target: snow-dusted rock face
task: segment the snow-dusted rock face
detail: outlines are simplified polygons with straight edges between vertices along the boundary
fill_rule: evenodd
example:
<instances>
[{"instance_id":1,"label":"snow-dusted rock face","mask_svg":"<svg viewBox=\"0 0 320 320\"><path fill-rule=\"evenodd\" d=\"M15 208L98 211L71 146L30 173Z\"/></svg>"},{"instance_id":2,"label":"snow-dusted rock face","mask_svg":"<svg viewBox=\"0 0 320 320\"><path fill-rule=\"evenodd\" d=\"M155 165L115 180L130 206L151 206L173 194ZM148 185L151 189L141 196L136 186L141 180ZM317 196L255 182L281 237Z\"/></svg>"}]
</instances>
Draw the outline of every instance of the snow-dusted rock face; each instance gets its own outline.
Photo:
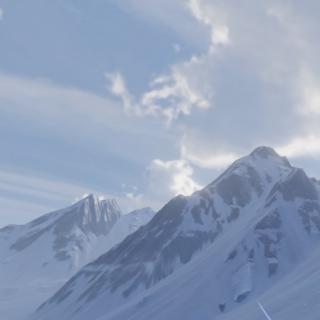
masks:
<instances>
[{"instance_id":1,"label":"snow-dusted rock face","mask_svg":"<svg viewBox=\"0 0 320 320\"><path fill-rule=\"evenodd\" d=\"M150 222L132 234L114 248L80 271L33 315L32 319L42 319L44 314L48 320L59 318L79 320L87 319L112 320L134 319L138 320L156 319L160 320L169 319L209 319L226 314L253 300L277 283L307 257L320 242L320 216L319 183L314 179L309 179L302 169L293 168L286 158L280 157L272 148L260 147L247 156L237 161L218 178L202 190L189 197L179 196L173 199L160 210Z\"/></svg>"},{"instance_id":2,"label":"snow-dusted rock face","mask_svg":"<svg viewBox=\"0 0 320 320\"><path fill-rule=\"evenodd\" d=\"M23 315L31 311L49 297L73 275L82 267L109 249L152 218L153 214L150 208L139 211L124 216L115 200L101 200L91 195L69 207L47 214L25 225L16 225L8 226L0 230L0 314L6 314L6 320L17 319L23 319Z\"/></svg>"},{"instance_id":3,"label":"snow-dusted rock face","mask_svg":"<svg viewBox=\"0 0 320 320\"><path fill-rule=\"evenodd\" d=\"M286 158L278 156L272 148L260 147L247 156L235 162L218 178L202 190L189 197L178 196L165 205L148 224L129 236L117 246L81 270L59 291L39 309L32 319L41 319L45 313L47 319L87 319L90 314L91 319L146 319L154 307L158 315L153 315L151 319L211 319L215 315L232 310L249 301L269 288L281 279L306 257L320 241L320 216L319 187L316 180L308 178L302 169L293 168ZM166 308L158 307L164 303L168 304Z\"/></svg>"}]
</instances>

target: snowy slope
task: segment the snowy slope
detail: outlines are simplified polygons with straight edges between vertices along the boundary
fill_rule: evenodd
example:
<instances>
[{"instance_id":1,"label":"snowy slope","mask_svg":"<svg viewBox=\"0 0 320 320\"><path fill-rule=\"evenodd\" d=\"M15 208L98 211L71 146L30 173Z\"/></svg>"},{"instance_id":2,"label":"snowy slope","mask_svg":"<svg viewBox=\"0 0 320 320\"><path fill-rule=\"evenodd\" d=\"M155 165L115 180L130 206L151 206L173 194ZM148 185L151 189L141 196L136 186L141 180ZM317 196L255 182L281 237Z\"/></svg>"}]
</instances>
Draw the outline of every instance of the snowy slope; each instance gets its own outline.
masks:
<instances>
[{"instance_id":1,"label":"snowy slope","mask_svg":"<svg viewBox=\"0 0 320 320\"><path fill-rule=\"evenodd\" d=\"M32 311L40 304L49 297L83 266L105 252L141 225L149 221L153 213L147 209L142 210L141 215L139 211L132 214L123 215L115 200L100 200L91 195L67 208L47 214L25 225L16 225L8 226L0 230L0 314L6 315L6 320L17 319L23 319L27 313ZM116 238L113 234L113 227L118 230Z\"/></svg>"},{"instance_id":2,"label":"snowy slope","mask_svg":"<svg viewBox=\"0 0 320 320\"><path fill-rule=\"evenodd\" d=\"M96 319L103 320L146 319L161 320L168 319L176 320L209 319L234 314L244 306L253 302L255 310L260 312L258 319L262 316L255 300L281 282L315 252L320 243L320 212L319 187L316 181L307 177L303 170L292 167L286 158L280 157L270 148L260 147L248 156L237 161L216 180L205 188L189 197L176 197L163 207L149 223L128 237L117 246L80 271L33 315L32 319L66 319L75 320Z\"/></svg>"}]
</instances>

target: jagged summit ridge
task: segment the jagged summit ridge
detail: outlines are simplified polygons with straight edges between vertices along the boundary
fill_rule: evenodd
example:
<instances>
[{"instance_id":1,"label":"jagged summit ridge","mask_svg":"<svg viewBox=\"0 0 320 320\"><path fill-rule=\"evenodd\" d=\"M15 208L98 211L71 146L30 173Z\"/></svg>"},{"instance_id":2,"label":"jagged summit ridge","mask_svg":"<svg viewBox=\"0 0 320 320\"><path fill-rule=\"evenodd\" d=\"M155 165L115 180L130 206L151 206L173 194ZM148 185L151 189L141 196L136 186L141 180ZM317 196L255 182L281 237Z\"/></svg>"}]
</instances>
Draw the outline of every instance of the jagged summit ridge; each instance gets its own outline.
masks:
<instances>
[{"instance_id":1,"label":"jagged summit ridge","mask_svg":"<svg viewBox=\"0 0 320 320\"><path fill-rule=\"evenodd\" d=\"M137 210L132 213L122 214L116 200L99 198L94 195L89 195L70 206L44 215L24 225L13 225L0 229L0 315L5 311L8 317L17 313L17 320L25 317L26 313L31 312L60 287L83 266L100 256L151 219L155 213L150 209ZM9 296L7 292L12 292Z\"/></svg>"},{"instance_id":2,"label":"jagged summit ridge","mask_svg":"<svg viewBox=\"0 0 320 320\"><path fill-rule=\"evenodd\" d=\"M97 235L102 234L107 234L114 224L120 217L122 214L120 207L115 199L100 199L92 194L79 201L72 206L63 213L64 219L66 216L70 216L72 223L77 223L81 227L84 232L92 232ZM63 223L65 221L60 221Z\"/></svg>"},{"instance_id":3,"label":"jagged summit ridge","mask_svg":"<svg viewBox=\"0 0 320 320\"><path fill-rule=\"evenodd\" d=\"M79 241L73 242L80 236L79 232L85 235L91 234L95 236L106 235L122 214L119 207L115 201L100 200L93 195L90 195L67 208L49 213L39 218L32 221L26 225L14 228L21 236L16 237L15 242L11 244L11 249L18 251L24 250L47 233L52 232L54 239L54 248L57 252L56 257L65 257L65 254L59 253L61 247L65 252L66 243L74 242L75 245L80 245ZM78 236L72 236L77 232Z\"/></svg>"}]
</instances>

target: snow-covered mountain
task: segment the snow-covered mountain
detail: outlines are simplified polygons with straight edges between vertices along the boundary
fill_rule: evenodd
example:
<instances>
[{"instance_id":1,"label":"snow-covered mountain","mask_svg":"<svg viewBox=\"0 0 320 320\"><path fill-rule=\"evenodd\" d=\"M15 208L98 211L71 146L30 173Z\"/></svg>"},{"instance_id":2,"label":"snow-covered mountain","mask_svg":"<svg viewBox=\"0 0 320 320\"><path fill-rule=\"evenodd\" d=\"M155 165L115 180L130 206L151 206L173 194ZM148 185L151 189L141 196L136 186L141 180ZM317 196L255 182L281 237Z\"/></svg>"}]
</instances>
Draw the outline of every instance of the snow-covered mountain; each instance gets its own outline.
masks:
<instances>
[{"instance_id":1,"label":"snow-covered mountain","mask_svg":"<svg viewBox=\"0 0 320 320\"><path fill-rule=\"evenodd\" d=\"M149 221L153 215L151 209L140 210L124 216L115 200L100 200L91 194L85 198L70 207L47 214L25 225L10 225L0 230L0 314L6 315L6 320L21 319L49 297L83 266L105 252L143 224Z\"/></svg>"},{"instance_id":2,"label":"snow-covered mountain","mask_svg":"<svg viewBox=\"0 0 320 320\"><path fill-rule=\"evenodd\" d=\"M300 267L305 259L311 259L320 243L320 186L316 180L308 178L303 170L292 167L286 158L280 156L271 148L259 147L248 156L235 162L217 179L202 190L195 193L189 197L179 196L173 199L160 210L150 222L129 236L119 244L80 271L50 299L38 309L31 319L106 320L145 320L149 319L158 320L229 319L228 316L235 315L233 319L238 319L237 312L250 305L258 312L252 319L259 319L263 316L255 301L282 283ZM248 319L243 313L241 319Z\"/></svg>"}]
</instances>

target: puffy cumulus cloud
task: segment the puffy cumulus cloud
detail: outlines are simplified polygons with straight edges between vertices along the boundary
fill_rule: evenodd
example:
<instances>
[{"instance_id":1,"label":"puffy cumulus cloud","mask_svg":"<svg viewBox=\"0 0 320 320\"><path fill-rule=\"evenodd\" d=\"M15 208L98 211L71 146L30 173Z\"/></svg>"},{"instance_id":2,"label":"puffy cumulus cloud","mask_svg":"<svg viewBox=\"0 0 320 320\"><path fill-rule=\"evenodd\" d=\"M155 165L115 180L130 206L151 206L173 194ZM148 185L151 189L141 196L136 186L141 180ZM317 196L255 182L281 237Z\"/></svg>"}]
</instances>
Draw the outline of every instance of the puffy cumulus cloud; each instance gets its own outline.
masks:
<instances>
[{"instance_id":1,"label":"puffy cumulus cloud","mask_svg":"<svg viewBox=\"0 0 320 320\"><path fill-rule=\"evenodd\" d=\"M129 197L141 203L144 203L158 209L173 197L180 194L188 196L202 187L195 179L193 176L193 168L188 162L182 159L165 161L158 159L154 159L147 168L146 177L146 189L141 193L132 193L128 194Z\"/></svg>"},{"instance_id":2,"label":"puffy cumulus cloud","mask_svg":"<svg viewBox=\"0 0 320 320\"><path fill-rule=\"evenodd\" d=\"M227 168L232 162L239 158L238 154L226 151L220 148L212 149L205 145L197 144L197 142L191 135L189 140L185 135L180 143L180 154L178 159L166 161L159 159L154 159L147 168L145 177L146 181L146 186L143 192L136 190L127 193L127 197L137 204L145 203L155 208L158 208L174 196L181 194L187 196L200 189L206 184L212 181L222 170ZM203 179L196 173L197 169L206 171L206 177Z\"/></svg>"},{"instance_id":3,"label":"puffy cumulus cloud","mask_svg":"<svg viewBox=\"0 0 320 320\"><path fill-rule=\"evenodd\" d=\"M193 169L186 161L182 160L163 161L158 159L152 161L152 163L149 168L150 175L150 179L158 189L158 181L164 181L165 185L169 186L169 190L175 195L181 194L186 195L190 195L195 191L201 188L201 186L193 180L192 176L193 174Z\"/></svg>"},{"instance_id":4,"label":"puffy cumulus cloud","mask_svg":"<svg viewBox=\"0 0 320 320\"><path fill-rule=\"evenodd\" d=\"M156 180L158 174L162 175L162 172L166 174L169 181L169 189L176 195L181 194L185 195L189 195L202 187L192 179L193 171L191 166L187 162L183 160L164 161L157 159L152 162L150 169L152 173L153 177L152 177L154 181L158 181Z\"/></svg>"}]
</instances>

